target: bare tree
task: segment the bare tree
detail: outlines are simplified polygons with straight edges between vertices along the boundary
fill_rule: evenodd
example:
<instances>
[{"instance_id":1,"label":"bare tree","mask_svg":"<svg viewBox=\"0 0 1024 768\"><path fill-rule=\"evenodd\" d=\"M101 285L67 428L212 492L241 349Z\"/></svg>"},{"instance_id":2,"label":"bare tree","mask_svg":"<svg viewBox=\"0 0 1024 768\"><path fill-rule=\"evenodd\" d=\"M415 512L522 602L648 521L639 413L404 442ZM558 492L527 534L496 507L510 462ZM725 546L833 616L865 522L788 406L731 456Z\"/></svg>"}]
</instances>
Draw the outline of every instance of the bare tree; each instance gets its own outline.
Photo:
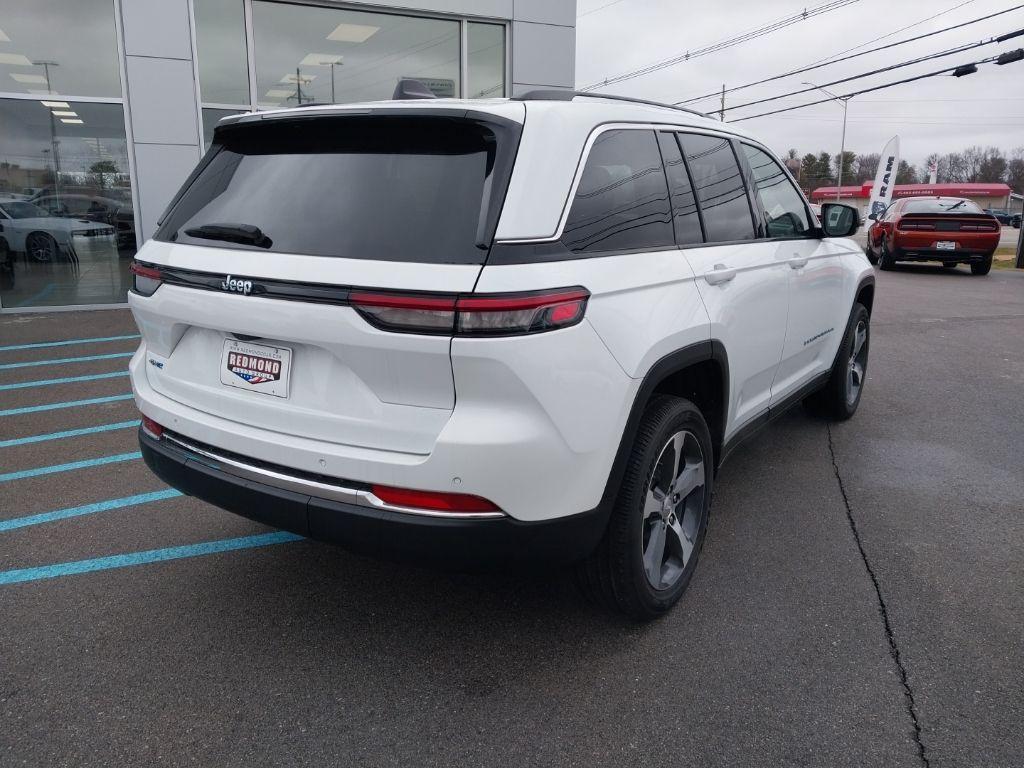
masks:
<instances>
[{"instance_id":1,"label":"bare tree","mask_svg":"<svg viewBox=\"0 0 1024 768\"><path fill-rule=\"evenodd\" d=\"M857 155L856 164L856 172L855 176L856 182L861 184L873 180L877 172L880 156L878 153Z\"/></svg>"},{"instance_id":2,"label":"bare tree","mask_svg":"<svg viewBox=\"0 0 1024 768\"><path fill-rule=\"evenodd\" d=\"M1011 154L1011 158L1008 163L1007 170L1007 182L1011 189L1019 193L1024 194L1024 147L1017 147Z\"/></svg>"}]
</instances>

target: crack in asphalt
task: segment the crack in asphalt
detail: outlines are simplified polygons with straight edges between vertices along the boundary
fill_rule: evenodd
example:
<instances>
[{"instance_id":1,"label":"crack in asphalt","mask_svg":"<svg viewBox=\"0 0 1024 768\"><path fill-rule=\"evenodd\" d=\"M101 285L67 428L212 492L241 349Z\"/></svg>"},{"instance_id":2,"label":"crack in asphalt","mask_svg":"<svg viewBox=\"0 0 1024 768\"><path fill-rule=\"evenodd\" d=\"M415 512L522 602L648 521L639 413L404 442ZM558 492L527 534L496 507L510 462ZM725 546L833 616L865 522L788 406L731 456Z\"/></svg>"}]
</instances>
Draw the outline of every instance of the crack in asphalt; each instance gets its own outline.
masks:
<instances>
[{"instance_id":1,"label":"crack in asphalt","mask_svg":"<svg viewBox=\"0 0 1024 768\"><path fill-rule=\"evenodd\" d=\"M930 768L930 764L922 738L922 730L918 716L914 693L909 683L908 675L902 660L901 654L891 626L888 609L881 590L880 584L864 548L838 464L830 425L826 424L829 452L834 472L843 501L848 522L865 568L874 587L878 605L878 610L883 622L884 630L889 646L890 654L898 668L907 710L913 724L913 735L920 759L925 768Z\"/></svg>"}]
</instances>

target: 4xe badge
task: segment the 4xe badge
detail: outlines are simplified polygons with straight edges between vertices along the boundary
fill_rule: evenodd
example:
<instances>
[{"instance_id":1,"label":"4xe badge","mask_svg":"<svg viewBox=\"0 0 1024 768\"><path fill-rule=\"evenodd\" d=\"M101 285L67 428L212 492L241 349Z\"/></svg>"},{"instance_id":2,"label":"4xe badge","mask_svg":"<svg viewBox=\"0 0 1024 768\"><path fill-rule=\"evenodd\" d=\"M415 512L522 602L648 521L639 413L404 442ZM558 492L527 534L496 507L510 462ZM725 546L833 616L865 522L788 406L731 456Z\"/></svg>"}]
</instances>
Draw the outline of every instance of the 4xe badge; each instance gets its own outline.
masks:
<instances>
[{"instance_id":1,"label":"4xe badge","mask_svg":"<svg viewBox=\"0 0 1024 768\"><path fill-rule=\"evenodd\" d=\"M280 381L282 369L282 360L234 351L228 351L226 366L229 371L248 383L252 385L260 384L270 381Z\"/></svg>"}]
</instances>

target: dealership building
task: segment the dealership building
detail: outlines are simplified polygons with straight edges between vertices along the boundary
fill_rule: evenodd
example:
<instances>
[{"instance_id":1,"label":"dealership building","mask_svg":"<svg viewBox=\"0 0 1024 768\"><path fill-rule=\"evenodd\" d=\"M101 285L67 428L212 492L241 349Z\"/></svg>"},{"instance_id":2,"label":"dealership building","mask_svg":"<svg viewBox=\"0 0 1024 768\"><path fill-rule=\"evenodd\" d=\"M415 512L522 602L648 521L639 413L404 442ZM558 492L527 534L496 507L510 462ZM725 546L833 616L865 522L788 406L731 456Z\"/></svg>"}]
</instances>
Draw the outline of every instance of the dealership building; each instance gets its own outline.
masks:
<instances>
[{"instance_id":1,"label":"dealership building","mask_svg":"<svg viewBox=\"0 0 1024 768\"><path fill-rule=\"evenodd\" d=\"M150 236L169 200L208 147L216 121L229 114L315 103L347 103L390 98L399 79L418 78L439 97L488 98L516 95L535 88L571 88L574 84L576 0L440 0L356 2L288 2L265 0L0 0L0 312L62 307L100 307L124 304L129 283L128 268L137 247Z\"/></svg>"},{"instance_id":2,"label":"dealership building","mask_svg":"<svg viewBox=\"0 0 1024 768\"><path fill-rule=\"evenodd\" d=\"M910 197L934 197L938 196L964 198L970 199L984 209L1005 210L1021 212L1022 196L1013 192L1007 184L999 183L945 183L943 184L914 184L896 185L893 189L893 200ZM835 187L822 187L814 189L810 196L811 201L818 204L836 199L856 204L861 210L867 210L874 182L868 182L862 185Z\"/></svg>"}]
</instances>

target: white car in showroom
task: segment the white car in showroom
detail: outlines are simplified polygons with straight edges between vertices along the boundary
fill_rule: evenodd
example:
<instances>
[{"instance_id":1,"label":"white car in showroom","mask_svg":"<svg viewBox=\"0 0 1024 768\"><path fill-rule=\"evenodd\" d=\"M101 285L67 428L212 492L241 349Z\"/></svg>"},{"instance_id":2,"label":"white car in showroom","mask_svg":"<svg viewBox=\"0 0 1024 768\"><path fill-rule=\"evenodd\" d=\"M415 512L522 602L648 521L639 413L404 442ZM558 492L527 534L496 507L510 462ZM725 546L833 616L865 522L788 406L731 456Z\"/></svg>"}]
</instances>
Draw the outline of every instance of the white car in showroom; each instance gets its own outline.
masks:
<instances>
[{"instance_id":1,"label":"white car in showroom","mask_svg":"<svg viewBox=\"0 0 1024 768\"><path fill-rule=\"evenodd\" d=\"M12 254L21 253L31 262L51 263L61 261L77 262L83 251L107 250L116 244L115 229L111 226L84 219L75 219L51 216L43 209L31 203L21 200L0 198L0 261L13 260Z\"/></svg>"},{"instance_id":2,"label":"white car in showroom","mask_svg":"<svg viewBox=\"0 0 1024 768\"><path fill-rule=\"evenodd\" d=\"M864 389L875 274L852 235L860 222L849 206L824 204L819 221L784 166L751 134L688 110L595 94L540 90L510 100L432 100L422 87L419 100L299 108L228 117L217 127L212 145L135 259L129 301L143 339L129 366L135 399L143 415L139 438L144 459L159 477L182 491L263 523L380 557L417 560L447 568L498 567L532 561L574 563L584 592L616 610L646 620L668 611L688 586L705 538L716 471L736 444L800 401L830 419L851 418Z\"/></svg>"}]
</instances>

